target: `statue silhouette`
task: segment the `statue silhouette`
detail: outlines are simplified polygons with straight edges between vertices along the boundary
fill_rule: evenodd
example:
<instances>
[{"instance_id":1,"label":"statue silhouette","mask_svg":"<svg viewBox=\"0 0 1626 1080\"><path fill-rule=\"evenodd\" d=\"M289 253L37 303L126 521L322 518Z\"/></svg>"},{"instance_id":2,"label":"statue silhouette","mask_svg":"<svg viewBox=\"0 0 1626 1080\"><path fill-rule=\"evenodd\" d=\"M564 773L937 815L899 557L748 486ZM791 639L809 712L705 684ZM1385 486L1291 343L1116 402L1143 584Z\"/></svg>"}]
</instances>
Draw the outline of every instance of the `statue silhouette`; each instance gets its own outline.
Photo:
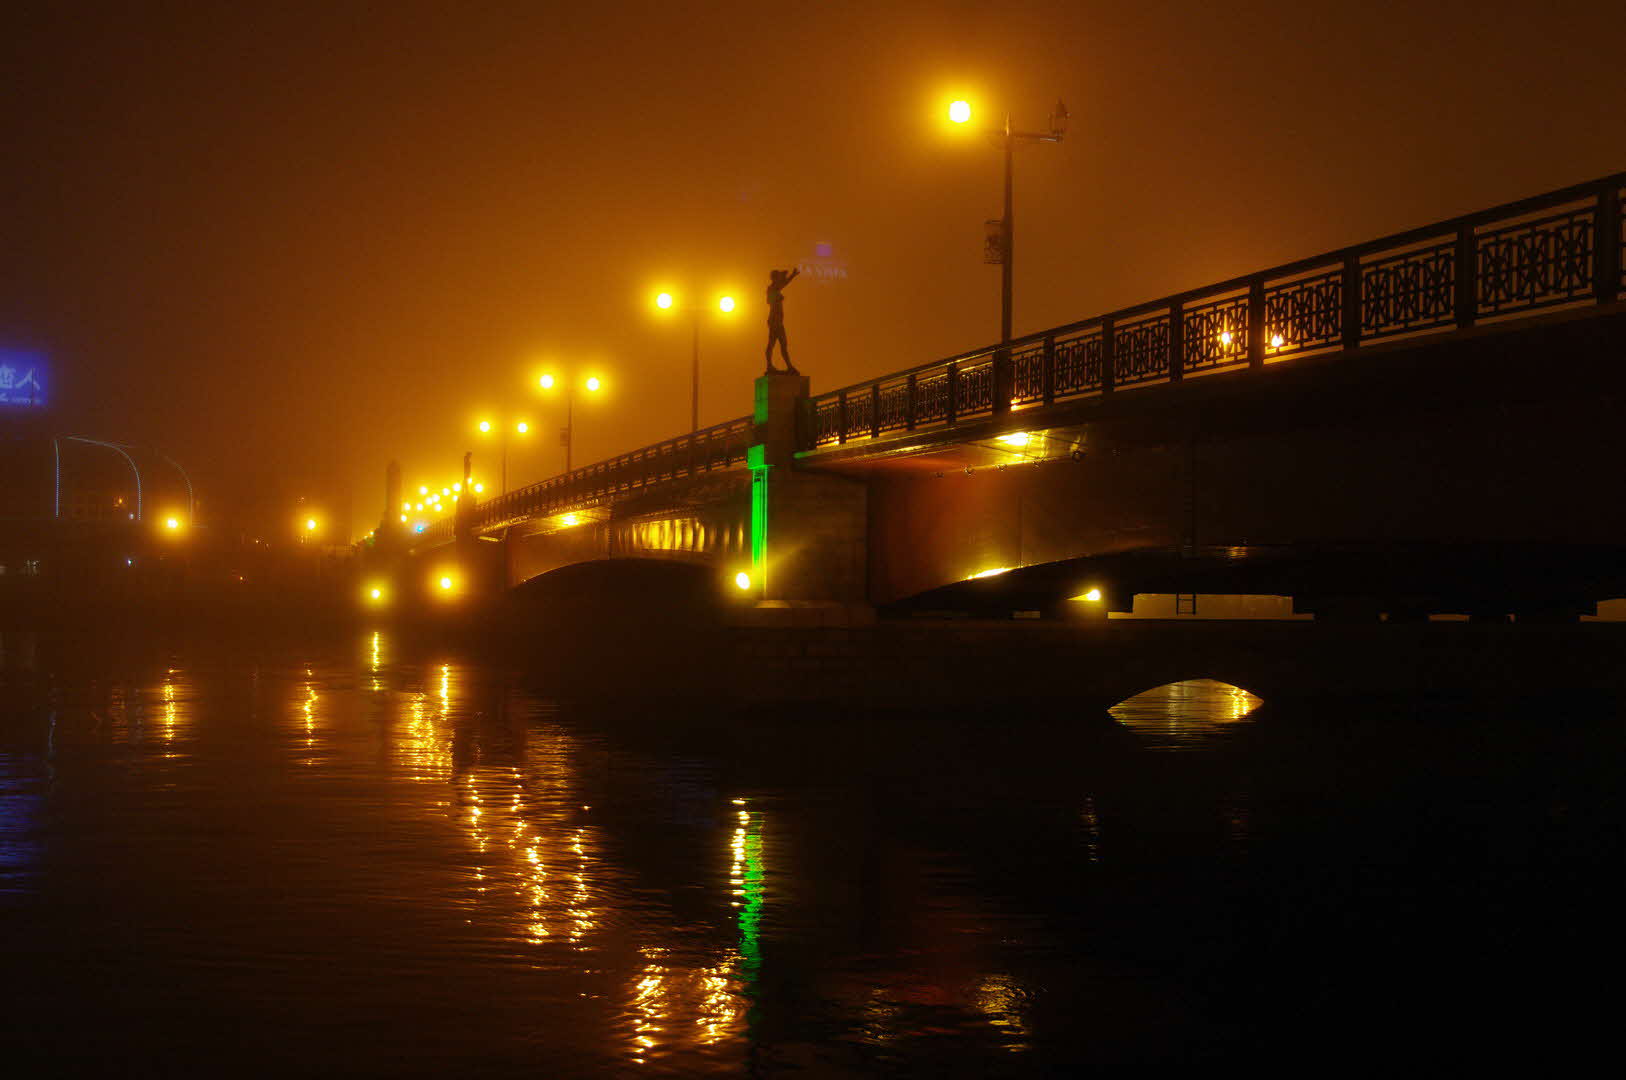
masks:
<instances>
[{"instance_id":1,"label":"statue silhouette","mask_svg":"<svg viewBox=\"0 0 1626 1080\"><path fill-rule=\"evenodd\" d=\"M770 281L766 291L766 295L769 311L767 323L768 337L765 353L766 371L770 373L776 371L772 359L774 344L778 342L787 373L798 374L788 355L788 344L783 321L783 290L799 273L798 269L787 271L774 269L770 273Z\"/></svg>"}]
</instances>

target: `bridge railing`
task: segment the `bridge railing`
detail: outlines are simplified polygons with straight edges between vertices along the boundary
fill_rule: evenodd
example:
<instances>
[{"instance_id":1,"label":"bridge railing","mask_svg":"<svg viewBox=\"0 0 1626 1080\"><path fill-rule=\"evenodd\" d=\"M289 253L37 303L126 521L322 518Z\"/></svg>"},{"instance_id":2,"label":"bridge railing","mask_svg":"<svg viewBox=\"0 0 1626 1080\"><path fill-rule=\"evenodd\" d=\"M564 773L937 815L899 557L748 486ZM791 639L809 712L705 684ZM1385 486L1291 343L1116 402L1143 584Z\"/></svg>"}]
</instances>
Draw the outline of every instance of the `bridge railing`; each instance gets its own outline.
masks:
<instances>
[{"instance_id":1,"label":"bridge railing","mask_svg":"<svg viewBox=\"0 0 1626 1080\"><path fill-rule=\"evenodd\" d=\"M467 514L467 521L475 530L488 530L505 524L586 506L607 498L638 491L653 485L744 464L753 436L753 418L744 417L689 433L564 473L483 501ZM456 528L455 519L444 519L431 525L415 538L415 543L442 543L452 538Z\"/></svg>"},{"instance_id":2,"label":"bridge railing","mask_svg":"<svg viewBox=\"0 0 1626 1080\"><path fill-rule=\"evenodd\" d=\"M1626 289L1626 173L1621 173L1120 310L849 386L813 398L806 447L823 448L894 432L944 426L1136 387L1219 373L1245 372L1298 355L1359 348L1370 343L1460 329L1556 307L1614 303Z\"/></svg>"}]
</instances>

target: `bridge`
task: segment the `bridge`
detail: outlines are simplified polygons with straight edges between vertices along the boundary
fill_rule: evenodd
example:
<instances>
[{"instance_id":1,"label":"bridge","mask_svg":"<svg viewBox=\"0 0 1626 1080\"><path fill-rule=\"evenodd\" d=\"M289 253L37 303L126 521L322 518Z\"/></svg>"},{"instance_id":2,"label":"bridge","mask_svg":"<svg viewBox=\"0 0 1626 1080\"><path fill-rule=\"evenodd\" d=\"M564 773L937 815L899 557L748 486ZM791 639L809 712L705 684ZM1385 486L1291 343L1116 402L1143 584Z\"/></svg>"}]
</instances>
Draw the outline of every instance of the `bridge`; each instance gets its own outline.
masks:
<instances>
[{"instance_id":1,"label":"bridge","mask_svg":"<svg viewBox=\"0 0 1626 1080\"><path fill-rule=\"evenodd\" d=\"M806 377L772 373L756 380L753 414L623 454L475 504L415 535L397 525L398 480L374 543L408 593L432 593L441 566L455 566L475 591L546 591L552 581L590 592L620 582L682 581L756 609L1092 617L1133 611L1137 594L1291 596L1294 610L1323 617L1411 619L1438 613L1569 620L1626 593L1626 512L1617 463L1626 459L1626 326L1625 173L1620 173L1129 307L813 396Z\"/></svg>"}]
</instances>

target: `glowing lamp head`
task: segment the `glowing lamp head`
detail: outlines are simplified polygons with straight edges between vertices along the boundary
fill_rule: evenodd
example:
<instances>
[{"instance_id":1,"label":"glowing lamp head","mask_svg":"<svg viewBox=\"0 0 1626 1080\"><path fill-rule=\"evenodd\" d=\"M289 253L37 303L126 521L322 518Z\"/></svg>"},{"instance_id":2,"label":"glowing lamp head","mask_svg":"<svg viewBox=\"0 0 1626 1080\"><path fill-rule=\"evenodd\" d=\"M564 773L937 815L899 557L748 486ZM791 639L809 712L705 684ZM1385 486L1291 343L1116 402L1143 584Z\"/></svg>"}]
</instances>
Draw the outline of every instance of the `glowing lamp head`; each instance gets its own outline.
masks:
<instances>
[{"instance_id":1,"label":"glowing lamp head","mask_svg":"<svg viewBox=\"0 0 1626 1080\"><path fill-rule=\"evenodd\" d=\"M1220 332L1219 339L1222 346L1231 346L1233 339L1233 335L1229 330Z\"/></svg>"},{"instance_id":2,"label":"glowing lamp head","mask_svg":"<svg viewBox=\"0 0 1626 1080\"><path fill-rule=\"evenodd\" d=\"M662 310L668 310L673 307L674 299L670 293L662 292L656 296L655 301L656 306Z\"/></svg>"},{"instance_id":3,"label":"glowing lamp head","mask_svg":"<svg viewBox=\"0 0 1626 1080\"><path fill-rule=\"evenodd\" d=\"M165 528L172 531L178 530L180 526L180 523L178 518L172 516L165 519Z\"/></svg>"},{"instance_id":4,"label":"glowing lamp head","mask_svg":"<svg viewBox=\"0 0 1626 1080\"><path fill-rule=\"evenodd\" d=\"M736 303L733 297L729 296L724 296L719 299L718 304L720 311L726 314L735 311Z\"/></svg>"},{"instance_id":5,"label":"glowing lamp head","mask_svg":"<svg viewBox=\"0 0 1626 1080\"><path fill-rule=\"evenodd\" d=\"M1270 339L1270 344L1272 348L1281 348L1285 341L1284 337L1280 334L1274 334Z\"/></svg>"},{"instance_id":6,"label":"glowing lamp head","mask_svg":"<svg viewBox=\"0 0 1626 1080\"><path fill-rule=\"evenodd\" d=\"M1102 591L1097 587L1093 587L1083 594L1083 599L1088 602L1099 602L1102 598Z\"/></svg>"},{"instance_id":7,"label":"glowing lamp head","mask_svg":"<svg viewBox=\"0 0 1626 1080\"><path fill-rule=\"evenodd\" d=\"M441 590L446 591L450 591L453 586L453 579L449 576L442 576L438 583Z\"/></svg>"},{"instance_id":8,"label":"glowing lamp head","mask_svg":"<svg viewBox=\"0 0 1626 1080\"><path fill-rule=\"evenodd\" d=\"M313 518L307 518L305 522L305 527L307 531L315 531L317 527L317 521Z\"/></svg>"},{"instance_id":9,"label":"glowing lamp head","mask_svg":"<svg viewBox=\"0 0 1626 1080\"><path fill-rule=\"evenodd\" d=\"M516 426L517 432L522 435L528 433L528 424L524 422L519 422Z\"/></svg>"},{"instance_id":10,"label":"glowing lamp head","mask_svg":"<svg viewBox=\"0 0 1626 1080\"><path fill-rule=\"evenodd\" d=\"M427 495L429 490L427 486L421 484L418 490L420 495Z\"/></svg>"},{"instance_id":11,"label":"glowing lamp head","mask_svg":"<svg viewBox=\"0 0 1626 1080\"><path fill-rule=\"evenodd\" d=\"M489 433L491 426L490 422L483 420L479 422L478 428L481 433Z\"/></svg>"},{"instance_id":12,"label":"glowing lamp head","mask_svg":"<svg viewBox=\"0 0 1626 1080\"><path fill-rule=\"evenodd\" d=\"M971 118L971 106L967 101L958 100L951 103L948 110L949 119L955 124L966 124Z\"/></svg>"},{"instance_id":13,"label":"glowing lamp head","mask_svg":"<svg viewBox=\"0 0 1626 1080\"><path fill-rule=\"evenodd\" d=\"M483 492L484 488L482 483L475 483L473 490L478 494Z\"/></svg>"},{"instance_id":14,"label":"glowing lamp head","mask_svg":"<svg viewBox=\"0 0 1626 1080\"><path fill-rule=\"evenodd\" d=\"M591 392L596 392L601 388L602 382L598 377L594 376L588 378L584 384L586 389Z\"/></svg>"},{"instance_id":15,"label":"glowing lamp head","mask_svg":"<svg viewBox=\"0 0 1626 1080\"><path fill-rule=\"evenodd\" d=\"M453 492L461 492L461 482L454 482L451 487Z\"/></svg>"},{"instance_id":16,"label":"glowing lamp head","mask_svg":"<svg viewBox=\"0 0 1626 1080\"><path fill-rule=\"evenodd\" d=\"M736 574L734 578L735 585L742 591L751 589L751 577L746 573L742 571Z\"/></svg>"},{"instance_id":17,"label":"glowing lamp head","mask_svg":"<svg viewBox=\"0 0 1626 1080\"><path fill-rule=\"evenodd\" d=\"M539 377L539 386L543 389L551 389L555 384L555 377L550 373L545 373Z\"/></svg>"}]
</instances>

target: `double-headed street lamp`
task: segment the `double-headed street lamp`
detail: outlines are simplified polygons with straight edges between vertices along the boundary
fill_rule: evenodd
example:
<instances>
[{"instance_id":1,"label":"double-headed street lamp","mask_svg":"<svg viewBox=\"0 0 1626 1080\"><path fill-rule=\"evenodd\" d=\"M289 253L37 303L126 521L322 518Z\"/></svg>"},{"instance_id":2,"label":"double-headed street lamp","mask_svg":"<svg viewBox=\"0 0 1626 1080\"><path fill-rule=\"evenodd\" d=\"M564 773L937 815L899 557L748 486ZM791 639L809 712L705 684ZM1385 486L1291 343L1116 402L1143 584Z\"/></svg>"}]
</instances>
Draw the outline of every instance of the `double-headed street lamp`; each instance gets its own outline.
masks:
<instances>
[{"instance_id":1,"label":"double-headed street lamp","mask_svg":"<svg viewBox=\"0 0 1626 1080\"><path fill-rule=\"evenodd\" d=\"M561 440L565 448L565 473L571 472L572 463L573 435L573 410L575 395L578 384L578 380L562 380L551 373L544 373L539 377L538 384L542 390L549 391L558 388L562 381L567 403L567 422L561 433ZM597 393L603 386L602 380L596 376L589 376L579 381L580 388L589 393Z\"/></svg>"},{"instance_id":2,"label":"double-headed street lamp","mask_svg":"<svg viewBox=\"0 0 1626 1080\"><path fill-rule=\"evenodd\" d=\"M508 457L508 441L510 430L522 437L528 435L530 425L523 420L510 423L500 423L482 419L478 424L479 434L488 435L495 429L498 433L501 450L500 494L506 492L506 481Z\"/></svg>"},{"instance_id":3,"label":"double-headed street lamp","mask_svg":"<svg viewBox=\"0 0 1626 1080\"><path fill-rule=\"evenodd\" d=\"M662 311L677 310L689 314L691 319L693 347L692 358L691 424L691 430L698 430L698 410L700 358L700 316L703 309L693 305L676 306L676 300L670 292L661 292L655 298L655 306ZM736 301L732 296L724 295L718 299L716 308L722 315L731 315L736 309Z\"/></svg>"},{"instance_id":4,"label":"double-headed street lamp","mask_svg":"<svg viewBox=\"0 0 1626 1080\"><path fill-rule=\"evenodd\" d=\"M1013 152L1016 145L1026 142L1061 142L1069 115L1064 104L1059 99L1049 121L1050 129L1047 133L1014 131L1007 113L1002 129L988 132L990 139L1004 154L1004 207L996 242L991 236L986 261L1002 264L1002 302L1001 343L1009 343L1012 336L1013 251L1014 245L1013 200ZM968 124L972 118L972 109L968 102L961 100L949 105L949 119L956 124Z\"/></svg>"}]
</instances>

